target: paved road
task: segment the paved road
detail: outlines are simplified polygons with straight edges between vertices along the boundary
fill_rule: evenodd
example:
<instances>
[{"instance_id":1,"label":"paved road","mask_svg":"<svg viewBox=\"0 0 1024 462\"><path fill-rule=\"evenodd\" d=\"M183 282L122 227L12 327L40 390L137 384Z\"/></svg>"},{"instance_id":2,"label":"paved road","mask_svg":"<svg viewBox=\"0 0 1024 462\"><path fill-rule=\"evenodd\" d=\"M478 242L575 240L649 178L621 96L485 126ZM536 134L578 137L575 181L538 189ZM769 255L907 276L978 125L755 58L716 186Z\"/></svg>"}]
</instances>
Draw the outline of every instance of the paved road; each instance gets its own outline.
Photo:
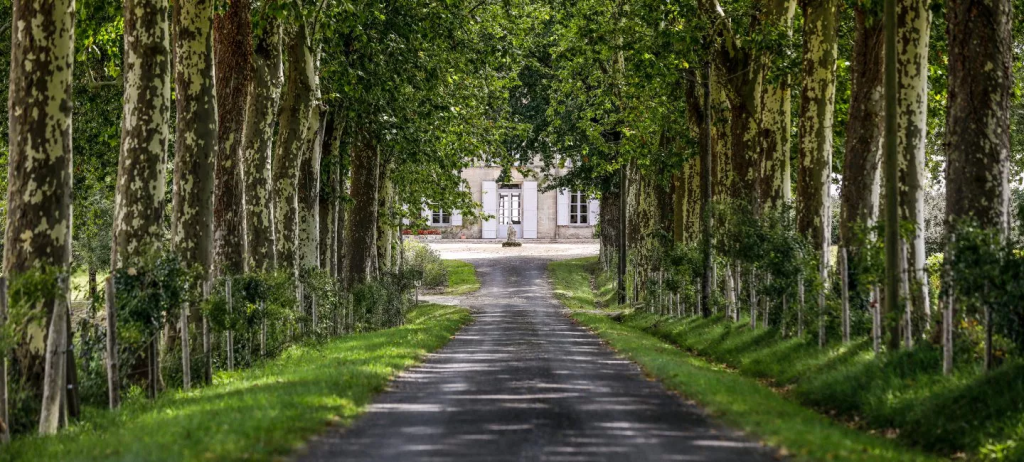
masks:
<instances>
[{"instance_id":1,"label":"paved road","mask_svg":"<svg viewBox=\"0 0 1024 462\"><path fill-rule=\"evenodd\" d=\"M475 322L463 329L450 343L420 366L403 373L354 425L346 430L334 430L311 441L297 459L301 461L479 461L483 460L518 461L636 460L707 461L773 460L762 447L706 419L699 410L664 390L659 383L645 379L637 366L617 356L594 335L565 318L547 280L546 267L550 257L506 256L501 258L473 260L483 287L478 294L461 301L474 309Z\"/></svg>"}]
</instances>

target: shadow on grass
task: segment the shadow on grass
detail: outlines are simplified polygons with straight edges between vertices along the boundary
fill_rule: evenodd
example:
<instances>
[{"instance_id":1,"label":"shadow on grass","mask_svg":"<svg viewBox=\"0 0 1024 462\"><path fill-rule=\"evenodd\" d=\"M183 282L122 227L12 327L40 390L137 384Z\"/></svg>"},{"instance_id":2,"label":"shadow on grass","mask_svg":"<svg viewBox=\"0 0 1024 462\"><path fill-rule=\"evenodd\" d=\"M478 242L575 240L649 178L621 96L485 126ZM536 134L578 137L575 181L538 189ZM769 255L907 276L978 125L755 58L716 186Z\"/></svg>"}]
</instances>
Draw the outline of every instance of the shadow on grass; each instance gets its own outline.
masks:
<instances>
[{"instance_id":1,"label":"shadow on grass","mask_svg":"<svg viewBox=\"0 0 1024 462\"><path fill-rule=\"evenodd\" d=\"M54 437L28 437L17 440L0 454L2 461L54 460L69 461L106 460L266 460L288 452L307 437L322 430L325 426L350 422L397 373L446 343L455 332L471 318L463 308L427 305L410 312L408 325L379 332L352 335L317 346L294 347L277 359L248 370L219 375L214 385L187 393L169 393L154 402L134 401L117 411L90 410L83 421Z\"/></svg>"},{"instance_id":2,"label":"shadow on grass","mask_svg":"<svg viewBox=\"0 0 1024 462\"><path fill-rule=\"evenodd\" d=\"M726 365L749 377L770 379L777 384L790 386L786 396L803 405L845 418L861 427L895 433L905 444L943 455L963 453L999 460L1024 460L1024 364L1019 361L1011 361L989 374L983 374L975 364L964 360L952 377L941 375L941 350L927 343L875 357L869 339L860 338L847 345L832 344L820 349L814 339L783 338L776 329L750 329L747 318L736 324L722 317L675 319L640 313L630 313L621 319L624 326L643 331L716 363Z\"/></svg>"}]
</instances>

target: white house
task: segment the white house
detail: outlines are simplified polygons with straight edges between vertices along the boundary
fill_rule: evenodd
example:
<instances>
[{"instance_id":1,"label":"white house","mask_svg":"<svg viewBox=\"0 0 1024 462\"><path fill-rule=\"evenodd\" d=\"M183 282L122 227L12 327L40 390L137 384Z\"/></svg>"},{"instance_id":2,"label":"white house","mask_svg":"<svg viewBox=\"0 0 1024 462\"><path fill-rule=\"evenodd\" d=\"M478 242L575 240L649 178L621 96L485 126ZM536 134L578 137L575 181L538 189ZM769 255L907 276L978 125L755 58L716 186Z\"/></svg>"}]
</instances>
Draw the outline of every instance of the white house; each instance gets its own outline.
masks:
<instances>
[{"instance_id":1,"label":"white house","mask_svg":"<svg viewBox=\"0 0 1024 462\"><path fill-rule=\"evenodd\" d=\"M497 180L502 170L498 167L488 166L474 166L463 170L462 177L468 182L474 202L481 204L480 212L493 218L486 220L463 220L461 211L432 210L423 212L430 227L440 229L444 238L487 239L506 239L509 226L514 228L518 237L524 239L589 239L594 237L599 209L598 201L576 192L567 190L540 192L544 180L531 177L525 177L517 170L513 169L510 180L501 184ZM561 172L556 170L547 175L557 175Z\"/></svg>"}]
</instances>

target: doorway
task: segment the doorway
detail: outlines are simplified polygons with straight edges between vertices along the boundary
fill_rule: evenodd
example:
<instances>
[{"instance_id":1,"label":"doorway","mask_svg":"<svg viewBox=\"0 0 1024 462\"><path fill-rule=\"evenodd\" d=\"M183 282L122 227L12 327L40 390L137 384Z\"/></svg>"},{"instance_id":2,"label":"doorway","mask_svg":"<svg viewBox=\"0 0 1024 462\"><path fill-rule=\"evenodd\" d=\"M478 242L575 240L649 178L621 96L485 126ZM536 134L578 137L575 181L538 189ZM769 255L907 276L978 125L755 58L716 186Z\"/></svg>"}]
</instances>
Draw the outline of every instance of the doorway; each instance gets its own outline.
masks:
<instances>
[{"instance_id":1,"label":"doorway","mask_svg":"<svg viewBox=\"0 0 1024 462\"><path fill-rule=\"evenodd\" d=\"M517 184L500 184L498 190L498 199L497 216L498 220L497 233L498 238L507 239L509 225L516 231L517 240L523 238L523 198L521 185Z\"/></svg>"}]
</instances>

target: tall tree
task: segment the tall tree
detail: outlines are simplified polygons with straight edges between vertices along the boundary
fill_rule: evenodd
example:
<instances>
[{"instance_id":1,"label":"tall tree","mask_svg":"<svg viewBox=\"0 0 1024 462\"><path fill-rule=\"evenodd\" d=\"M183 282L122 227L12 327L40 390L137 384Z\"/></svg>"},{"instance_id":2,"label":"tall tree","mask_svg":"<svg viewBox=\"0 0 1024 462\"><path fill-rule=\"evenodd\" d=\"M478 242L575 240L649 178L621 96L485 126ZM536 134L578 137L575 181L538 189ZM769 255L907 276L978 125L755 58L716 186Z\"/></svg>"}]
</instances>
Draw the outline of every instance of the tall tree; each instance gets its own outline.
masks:
<instances>
[{"instance_id":1,"label":"tall tree","mask_svg":"<svg viewBox=\"0 0 1024 462\"><path fill-rule=\"evenodd\" d=\"M346 253L345 282L347 288L352 288L367 281L372 275L377 252L378 200L378 185L380 165L380 155L374 142L364 133L357 133L352 148L352 167L350 195L354 202L349 215L346 220Z\"/></svg>"},{"instance_id":2,"label":"tall tree","mask_svg":"<svg viewBox=\"0 0 1024 462\"><path fill-rule=\"evenodd\" d=\"M951 0L947 7L949 64L949 88L946 130L946 207L948 238L955 239L958 227L967 219L980 228L1006 236L1008 226L1010 131L1010 104L1013 46L1011 35L1012 6L1009 0ZM985 305L985 344L984 365L987 370L992 364L992 335L991 307ZM950 332L943 336L948 348L944 368L951 369L952 338ZM951 332L953 320L952 308L948 308L944 318L944 329ZM951 281L954 294L959 275L954 272ZM957 259L950 248L946 258Z\"/></svg>"},{"instance_id":3,"label":"tall tree","mask_svg":"<svg viewBox=\"0 0 1024 462\"><path fill-rule=\"evenodd\" d=\"M166 190L165 175L170 103L170 55L166 0L126 0L124 11L125 56L124 69L124 112L115 201L114 244L112 251L112 266L116 268L133 266L160 243Z\"/></svg>"},{"instance_id":4,"label":"tall tree","mask_svg":"<svg viewBox=\"0 0 1024 462\"><path fill-rule=\"evenodd\" d=\"M299 169L298 190L298 222L297 233L298 247L297 251L301 269L321 268L319 255L320 221L319 204L321 159L326 122L325 111L321 108L319 79L316 68L320 58L311 59L312 65L305 74L307 81L306 85L311 91L308 113Z\"/></svg>"},{"instance_id":5,"label":"tall tree","mask_svg":"<svg viewBox=\"0 0 1024 462\"><path fill-rule=\"evenodd\" d=\"M142 264L147 256L159 250L163 233L163 226L166 179L165 175L170 103L170 55L168 25L168 5L166 0L126 0L124 12L125 45L124 84L124 114L122 124L122 138L116 185L112 258L112 268L133 268ZM152 396L159 384L159 370L154 368L156 361L156 338L135 358L130 368L133 378L138 381L147 381Z\"/></svg>"},{"instance_id":6,"label":"tall tree","mask_svg":"<svg viewBox=\"0 0 1024 462\"><path fill-rule=\"evenodd\" d=\"M214 10L214 0L185 0L174 3L175 47L175 79L177 118L176 122L174 184L172 214L172 242L183 263L189 266L199 265L205 273L210 271L213 260L213 225L214 161L217 148L217 101L215 92L212 31Z\"/></svg>"},{"instance_id":7,"label":"tall tree","mask_svg":"<svg viewBox=\"0 0 1024 462\"><path fill-rule=\"evenodd\" d=\"M8 109L9 133L7 216L4 251L3 274L15 276L35 268L54 269L62 274L68 271L71 248L72 130L72 82L74 58L74 0L57 0L46 2L14 0L12 13L11 62ZM47 352L54 349L54 340L64 338L66 325L62 320L67 313L57 313L54 300L44 300L27 307L34 315L15 332L17 343L14 353L15 366L33 400L42 400L39 428L41 433L53 433L57 431L62 382L51 380L53 376L61 377L65 365ZM6 375L6 365L0 361L1 373ZM6 428L10 422L1 422Z\"/></svg>"},{"instance_id":8,"label":"tall tree","mask_svg":"<svg viewBox=\"0 0 1024 462\"><path fill-rule=\"evenodd\" d=\"M799 125L799 137L797 203L797 228L812 244L820 259L819 274L823 282L827 274L830 238L830 187L832 144L832 127L836 79L837 39L837 0L803 0L802 5L804 13L804 45L802 71L803 81ZM819 344L824 344L824 322L822 317L819 333ZM819 296L819 310L824 311L824 291Z\"/></svg>"},{"instance_id":9,"label":"tall tree","mask_svg":"<svg viewBox=\"0 0 1024 462\"><path fill-rule=\"evenodd\" d=\"M897 84L899 95L897 113L897 141L900 160L899 202L900 222L913 224L912 235L902 237L907 250L904 266L907 272L909 296L915 311L927 319L930 314L927 277L925 271L925 215L924 204L926 175L925 156L927 128L928 84L928 49L931 17L928 0L898 0L896 29L897 37Z\"/></svg>"},{"instance_id":10,"label":"tall tree","mask_svg":"<svg viewBox=\"0 0 1024 462\"><path fill-rule=\"evenodd\" d=\"M766 207L776 207L789 200L791 195L790 169L791 94L788 74L778 69L785 69L780 61L787 58L785 53L774 50L760 52L757 63L760 92L757 108L758 144L761 159L759 181L759 195ZM763 23L761 32L775 48L780 48L792 36L792 24L796 6L796 0L770 0L764 2L763 11L760 18Z\"/></svg>"},{"instance_id":11,"label":"tall tree","mask_svg":"<svg viewBox=\"0 0 1024 462\"><path fill-rule=\"evenodd\" d=\"M312 101L311 75L313 71L313 59L307 40L306 24L298 18L295 24L288 26L286 53L285 81L280 110L278 136L273 164L276 240L276 263L278 267L296 271L298 262L297 244L298 232L298 186L300 162L305 144Z\"/></svg>"},{"instance_id":12,"label":"tall tree","mask_svg":"<svg viewBox=\"0 0 1024 462\"><path fill-rule=\"evenodd\" d=\"M859 257L858 250L864 243L858 241L858 229L874 223L878 214L880 187L880 169L883 120L883 85L884 57L882 17L878 7L871 2L861 1L855 7L855 33L851 71L851 81L852 85L846 131L842 180L839 230L841 245L847 250L848 260L855 263Z\"/></svg>"},{"instance_id":13,"label":"tall tree","mask_svg":"<svg viewBox=\"0 0 1024 462\"><path fill-rule=\"evenodd\" d=\"M218 105L218 148L216 152L216 187L214 213L214 231L218 269L227 274L239 274L246 270L245 216L244 199L242 151L247 99L252 68L252 29L250 17L250 4L248 0L231 0L226 12L216 17L214 24Z\"/></svg>"},{"instance_id":14,"label":"tall tree","mask_svg":"<svg viewBox=\"0 0 1024 462\"><path fill-rule=\"evenodd\" d=\"M281 48L281 25L272 12L268 12L266 4L260 16L263 21L255 36L255 47L253 56L252 90L247 101L243 147L245 158L245 211L248 253L251 259L250 269L268 271L275 267L275 235L273 214L271 157L275 120L284 78Z\"/></svg>"},{"instance_id":15,"label":"tall tree","mask_svg":"<svg viewBox=\"0 0 1024 462\"><path fill-rule=\"evenodd\" d=\"M1011 6L1009 0L950 0L947 10L949 63L949 90L946 129L946 212L949 220L972 219L984 228L1003 230L1008 226L1009 126L1009 108L1011 83L1012 45L1010 32Z\"/></svg>"}]
</instances>

